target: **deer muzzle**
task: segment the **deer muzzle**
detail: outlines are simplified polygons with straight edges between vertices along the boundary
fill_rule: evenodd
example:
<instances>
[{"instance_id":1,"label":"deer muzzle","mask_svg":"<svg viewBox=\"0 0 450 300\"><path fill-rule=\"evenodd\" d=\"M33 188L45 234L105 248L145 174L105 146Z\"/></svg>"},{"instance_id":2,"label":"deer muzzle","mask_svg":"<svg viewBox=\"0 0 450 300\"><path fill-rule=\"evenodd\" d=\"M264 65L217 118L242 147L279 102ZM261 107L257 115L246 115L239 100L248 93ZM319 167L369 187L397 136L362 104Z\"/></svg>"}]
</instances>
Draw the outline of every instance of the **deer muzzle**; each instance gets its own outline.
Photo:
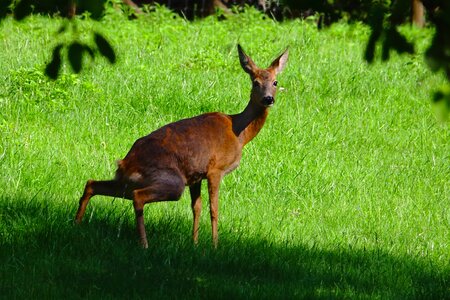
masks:
<instances>
[{"instance_id":1,"label":"deer muzzle","mask_svg":"<svg viewBox=\"0 0 450 300\"><path fill-rule=\"evenodd\" d=\"M267 107L273 106L273 105L275 101L273 97L271 96L264 96L262 100L262 104Z\"/></svg>"}]
</instances>

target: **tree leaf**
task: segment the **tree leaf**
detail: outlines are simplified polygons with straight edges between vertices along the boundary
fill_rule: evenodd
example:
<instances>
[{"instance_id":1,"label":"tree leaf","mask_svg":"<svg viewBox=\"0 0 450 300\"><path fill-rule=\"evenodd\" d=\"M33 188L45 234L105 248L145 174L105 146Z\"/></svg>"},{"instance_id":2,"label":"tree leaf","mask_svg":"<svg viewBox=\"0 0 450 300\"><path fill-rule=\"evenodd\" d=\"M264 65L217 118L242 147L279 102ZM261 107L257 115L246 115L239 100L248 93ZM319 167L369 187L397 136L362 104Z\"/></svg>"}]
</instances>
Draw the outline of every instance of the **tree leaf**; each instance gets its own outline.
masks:
<instances>
[{"instance_id":1,"label":"tree leaf","mask_svg":"<svg viewBox=\"0 0 450 300\"><path fill-rule=\"evenodd\" d=\"M100 34L96 32L94 34L94 39L100 53L108 59L110 63L114 64L116 60L116 56L114 51L112 47L108 41Z\"/></svg>"},{"instance_id":2,"label":"tree leaf","mask_svg":"<svg viewBox=\"0 0 450 300\"><path fill-rule=\"evenodd\" d=\"M93 49L88 45L84 45L83 48L84 46L84 51L88 53L93 60L95 57L95 53Z\"/></svg>"},{"instance_id":3,"label":"tree leaf","mask_svg":"<svg viewBox=\"0 0 450 300\"><path fill-rule=\"evenodd\" d=\"M403 35L398 32L396 28L391 28L393 29L389 30L389 34L388 38L392 46L399 54L404 53L414 54L414 48L413 44L408 41L407 40Z\"/></svg>"},{"instance_id":4,"label":"tree leaf","mask_svg":"<svg viewBox=\"0 0 450 300\"><path fill-rule=\"evenodd\" d=\"M12 0L0 0L0 21L6 17L10 11L10 6L12 2Z\"/></svg>"},{"instance_id":5,"label":"tree leaf","mask_svg":"<svg viewBox=\"0 0 450 300\"><path fill-rule=\"evenodd\" d=\"M82 57L84 49L84 45L76 41L75 41L69 46L68 51L68 57L70 64L72 68L75 73L79 73L81 71L82 67Z\"/></svg>"},{"instance_id":6,"label":"tree leaf","mask_svg":"<svg viewBox=\"0 0 450 300\"><path fill-rule=\"evenodd\" d=\"M81 11L88 11L90 14L90 18L95 19L93 20L98 20L103 16L105 9L105 5L106 1L104 0L78 0L77 3L77 9Z\"/></svg>"},{"instance_id":7,"label":"tree leaf","mask_svg":"<svg viewBox=\"0 0 450 300\"><path fill-rule=\"evenodd\" d=\"M375 53L375 49L376 41L378 40L379 36L379 35L376 31L372 30L371 34L367 43L366 49L365 50L364 57L367 62L372 63L374 59Z\"/></svg>"},{"instance_id":8,"label":"tree leaf","mask_svg":"<svg viewBox=\"0 0 450 300\"><path fill-rule=\"evenodd\" d=\"M382 61L387 61L389 59L390 55L390 53L389 53L391 45L389 37L386 37L383 42L382 48L382 52L381 57Z\"/></svg>"},{"instance_id":9,"label":"tree leaf","mask_svg":"<svg viewBox=\"0 0 450 300\"><path fill-rule=\"evenodd\" d=\"M24 19L26 17L32 13L32 9L31 2L30 0L22 0L16 5L13 12L14 12L14 18L19 21Z\"/></svg>"},{"instance_id":10,"label":"tree leaf","mask_svg":"<svg viewBox=\"0 0 450 300\"><path fill-rule=\"evenodd\" d=\"M45 74L50 78L54 80L56 80L57 79L61 64L61 59L60 52L62 48L62 44L59 44L54 48L52 56L52 60L47 64L45 70Z\"/></svg>"},{"instance_id":11,"label":"tree leaf","mask_svg":"<svg viewBox=\"0 0 450 300\"><path fill-rule=\"evenodd\" d=\"M365 50L364 57L367 62L372 63L374 59L375 53L375 47L377 42L380 38L383 31L383 25L384 13L382 5L375 5L371 9L369 13L369 19L368 21L371 28L371 33Z\"/></svg>"}]
</instances>

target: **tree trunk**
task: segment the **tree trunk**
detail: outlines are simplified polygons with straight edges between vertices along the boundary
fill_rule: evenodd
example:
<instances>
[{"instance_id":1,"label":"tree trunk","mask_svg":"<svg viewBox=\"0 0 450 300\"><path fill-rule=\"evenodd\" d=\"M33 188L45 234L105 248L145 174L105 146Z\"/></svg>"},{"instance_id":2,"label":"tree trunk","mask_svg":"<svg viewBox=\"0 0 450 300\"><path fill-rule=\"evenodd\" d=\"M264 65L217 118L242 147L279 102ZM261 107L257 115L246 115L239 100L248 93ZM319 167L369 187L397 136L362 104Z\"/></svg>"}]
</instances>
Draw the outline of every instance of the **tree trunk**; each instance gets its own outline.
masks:
<instances>
[{"instance_id":1,"label":"tree trunk","mask_svg":"<svg viewBox=\"0 0 450 300\"><path fill-rule=\"evenodd\" d=\"M421 1L419 0L412 0L412 23L416 25L416 26L420 28L424 27L425 23L425 20L424 7Z\"/></svg>"}]
</instances>

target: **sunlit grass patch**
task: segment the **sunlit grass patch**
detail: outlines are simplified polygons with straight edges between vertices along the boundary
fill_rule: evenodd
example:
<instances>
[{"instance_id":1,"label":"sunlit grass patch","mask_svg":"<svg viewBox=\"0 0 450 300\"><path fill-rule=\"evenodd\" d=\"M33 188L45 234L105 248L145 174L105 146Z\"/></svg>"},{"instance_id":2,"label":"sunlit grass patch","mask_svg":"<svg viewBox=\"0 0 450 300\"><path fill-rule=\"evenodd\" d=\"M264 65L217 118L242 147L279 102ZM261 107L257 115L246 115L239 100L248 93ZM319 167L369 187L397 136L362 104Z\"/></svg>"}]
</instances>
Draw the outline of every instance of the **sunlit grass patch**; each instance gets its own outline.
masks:
<instances>
[{"instance_id":1,"label":"sunlit grass patch","mask_svg":"<svg viewBox=\"0 0 450 300\"><path fill-rule=\"evenodd\" d=\"M213 297L262 298L326 297L349 298L446 298L449 294L449 227L450 132L448 124L437 121L431 105L431 95L445 80L428 72L420 55L395 57L386 64L367 65L362 59L367 30L359 25L350 26L339 24L329 30L317 31L313 25L297 21L277 23L251 12L220 22L211 19L193 22L153 15L129 22L119 15L110 15L98 25L82 20L82 27L98 26L110 39L117 52L118 62L113 66L98 60L79 75L73 75L67 65L58 81L49 81L42 72L51 50L52 35L59 21L36 16L20 24L5 19L1 26L0 78L2 85L0 92L0 242L1 267L0 294L10 298L57 298L61 297L106 298L209 298ZM206 188L203 183L204 208L200 228L200 244L195 248L191 241L191 210L187 192L177 203L159 203L145 206L145 217L150 246L145 252L138 245L131 201L102 197L93 198L80 227L72 223L84 184L88 178L107 179L114 175L115 160L123 157L136 139L169 122L210 111L237 113L246 106L251 85L247 75L240 68L235 47L238 42L262 66L290 45L289 65L279 77L280 91L263 130L245 149L240 167L223 180L219 200L219 250L212 250ZM412 30L409 35L427 39L426 33Z\"/></svg>"}]
</instances>

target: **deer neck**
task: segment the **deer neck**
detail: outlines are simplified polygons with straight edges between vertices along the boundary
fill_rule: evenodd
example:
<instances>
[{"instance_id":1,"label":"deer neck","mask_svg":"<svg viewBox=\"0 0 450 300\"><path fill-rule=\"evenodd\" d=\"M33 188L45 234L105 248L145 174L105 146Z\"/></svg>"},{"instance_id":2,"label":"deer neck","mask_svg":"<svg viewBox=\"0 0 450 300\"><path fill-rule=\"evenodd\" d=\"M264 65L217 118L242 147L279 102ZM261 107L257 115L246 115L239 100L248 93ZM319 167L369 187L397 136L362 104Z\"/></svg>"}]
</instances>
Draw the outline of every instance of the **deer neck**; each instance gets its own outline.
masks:
<instances>
[{"instance_id":1,"label":"deer neck","mask_svg":"<svg viewBox=\"0 0 450 300\"><path fill-rule=\"evenodd\" d=\"M246 108L241 113L231 116L232 122L233 131L239 139L243 146L252 140L259 132L263 126L266 120L268 113L268 109L264 107L257 106L250 101Z\"/></svg>"}]
</instances>

